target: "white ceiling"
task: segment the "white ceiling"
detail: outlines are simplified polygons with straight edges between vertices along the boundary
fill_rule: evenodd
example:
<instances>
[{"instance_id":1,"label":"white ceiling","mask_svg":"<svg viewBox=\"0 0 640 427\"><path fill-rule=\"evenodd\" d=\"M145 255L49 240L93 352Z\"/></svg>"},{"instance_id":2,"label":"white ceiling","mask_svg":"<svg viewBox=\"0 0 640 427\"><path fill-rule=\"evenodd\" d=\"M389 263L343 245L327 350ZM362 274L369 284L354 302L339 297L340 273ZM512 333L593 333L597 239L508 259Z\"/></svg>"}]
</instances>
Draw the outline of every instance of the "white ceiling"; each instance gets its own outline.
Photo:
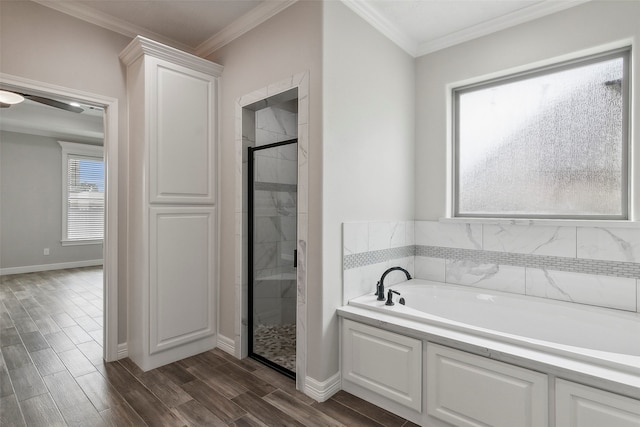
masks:
<instances>
[{"instance_id":1,"label":"white ceiling","mask_svg":"<svg viewBox=\"0 0 640 427\"><path fill-rule=\"evenodd\" d=\"M57 0L33 0L43 5L130 37L141 35L201 56L206 56L298 1L297 0ZM327 0L341 1L412 56L416 57L583 3L589 0ZM0 110L0 129L66 138L77 138L95 142L101 138L102 121L101 112L87 110L81 114L71 113L31 102L26 102L20 105Z\"/></svg>"},{"instance_id":2,"label":"white ceiling","mask_svg":"<svg viewBox=\"0 0 640 427\"><path fill-rule=\"evenodd\" d=\"M81 142L102 145L104 136L103 110L83 105L84 112L80 113L74 113L25 99L22 103L0 109L0 130L21 133L50 137L73 142ZM69 102L66 100L58 99L56 100Z\"/></svg>"}]
</instances>

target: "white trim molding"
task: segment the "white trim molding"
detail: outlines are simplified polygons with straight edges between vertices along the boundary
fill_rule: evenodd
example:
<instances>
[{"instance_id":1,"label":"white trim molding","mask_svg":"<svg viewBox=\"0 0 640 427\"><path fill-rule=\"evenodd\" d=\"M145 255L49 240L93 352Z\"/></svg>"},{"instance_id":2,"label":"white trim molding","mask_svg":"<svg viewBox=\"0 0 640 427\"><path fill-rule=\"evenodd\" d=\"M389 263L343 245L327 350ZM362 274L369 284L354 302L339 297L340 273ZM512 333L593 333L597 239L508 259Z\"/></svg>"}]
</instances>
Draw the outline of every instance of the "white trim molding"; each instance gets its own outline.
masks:
<instances>
[{"instance_id":1,"label":"white trim molding","mask_svg":"<svg viewBox=\"0 0 640 427\"><path fill-rule=\"evenodd\" d=\"M217 340L216 347L225 352L229 354L237 357L235 351L235 340L222 335L221 336L218 332L217 336Z\"/></svg>"},{"instance_id":2,"label":"white trim molding","mask_svg":"<svg viewBox=\"0 0 640 427\"><path fill-rule=\"evenodd\" d=\"M124 342L126 343L119 343L117 346L117 360L123 359L128 357L128 343Z\"/></svg>"},{"instance_id":3,"label":"white trim molding","mask_svg":"<svg viewBox=\"0 0 640 427\"><path fill-rule=\"evenodd\" d=\"M369 0L340 0L349 8L406 52L415 58L421 56L502 30L585 3L591 0L570 0L566 1L546 0L496 18L450 33L438 38L422 42L415 39L406 32L389 21L374 8Z\"/></svg>"},{"instance_id":4,"label":"white trim molding","mask_svg":"<svg viewBox=\"0 0 640 427\"><path fill-rule=\"evenodd\" d=\"M222 47L243 35L282 11L298 1L296 0L280 0L276 1L264 1L244 15L239 18L227 26L222 30L205 41L195 48L195 54L202 57L206 57Z\"/></svg>"},{"instance_id":5,"label":"white trim molding","mask_svg":"<svg viewBox=\"0 0 640 427\"><path fill-rule=\"evenodd\" d=\"M188 52L193 53L194 49L186 44L178 42L172 39L144 28L84 5L80 3L67 1L33 0L34 2L84 21L128 37L134 38L139 35L143 36Z\"/></svg>"},{"instance_id":6,"label":"white trim molding","mask_svg":"<svg viewBox=\"0 0 640 427\"><path fill-rule=\"evenodd\" d=\"M197 46L191 46L162 35L148 29L110 15L80 3L67 1L34 0L35 2L47 7L125 36L133 38L139 35L201 57L205 57L256 27L298 1L299 0L268 0L264 1Z\"/></svg>"},{"instance_id":7,"label":"white trim molding","mask_svg":"<svg viewBox=\"0 0 640 427\"><path fill-rule=\"evenodd\" d=\"M308 396L319 402L324 402L336 393L341 390L342 386L341 381L341 376L340 372L338 372L324 381L319 381L307 376L305 384L304 393Z\"/></svg>"},{"instance_id":8,"label":"white trim molding","mask_svg":"<svg viewBox=\"0 0 640 427\"><path fill-rule=\"evenodd\" d=\"M415 57L421 56L478 38L555 13L587 2L591 0L573 0L567 1L547 0L508 14L478 24L446 35L442 37L419 44Z\"/></svg>"},{"instance_id":9,"label":"white trim molding","mask_svg":"<svg viewBox=\"0 0 640 427\"><path fill-rule=\"evenodd\" d=\"M86 267L103 265L103 259L97 259L93 260L77 261L71 262L57 263L14 267L0 268L0 276L5 275L20 274L37 272L55 270Z\"/></svg>"},{"instance_id":10,"label":"white trim molding","mask_svg":"<svg viewBox=\"0 0 640 427\"><path fill-rule=\"evenodd\" d=\"M141 36L136 36L120 54L120 58L124 64L128 66L141 56L146 55L164 60L166 60L193 70L218 77L222 74L223 67L215 63L155 41Z\"/></svg>"},{"instance_id":11,"label":"white trim molding","mask_svg":"<svg viewBox=\"0 0 640 427\"><path fill-rule=\"evenodd\" d=\"M396 26L389 21L367 2L362 0L341 0L345 5L381 33L413 57L417 57L418 47L418 42L414 39L405 31Z\"/></svg>"}]
</instances>

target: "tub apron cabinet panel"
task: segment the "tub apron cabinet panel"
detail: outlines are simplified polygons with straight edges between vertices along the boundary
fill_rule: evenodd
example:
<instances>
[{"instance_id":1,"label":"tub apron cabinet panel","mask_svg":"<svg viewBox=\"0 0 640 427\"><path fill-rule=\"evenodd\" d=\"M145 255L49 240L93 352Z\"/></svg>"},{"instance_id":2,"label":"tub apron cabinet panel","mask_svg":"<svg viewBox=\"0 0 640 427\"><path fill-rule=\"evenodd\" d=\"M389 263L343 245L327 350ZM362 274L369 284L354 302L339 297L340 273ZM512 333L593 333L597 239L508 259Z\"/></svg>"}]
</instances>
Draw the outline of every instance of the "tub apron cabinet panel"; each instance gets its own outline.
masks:
<instances>
[{"instance_id":1,"label":"tub apron cabinet panel","mask_svg":"<svg viewBox=\"0 0 640 427\"><path fill-rule=\"evenodd\" d=\"M345 319L342 328L342 352L343 388L347 391L356 391L350 385L354 385L373 392L401 405L420 413L422 408L422 341L400 335Z\"/></svg>"},{"instance_id":2,"label":"tub apron cabinet panel","mask_svg":"<svg viewBox=\"0 0 640 427\"><path fill-rule=\"evenodd\" d=\"M426 377L427 411L429 415L457 426L482 426L489 425L497 427L528 426L546 426L548 419L548 399L547 375L434 344L427 343L427 372Z\"/></svg>"},{"instance_id":3,"label":"tub apron cabinet panel","mask_svg":"<svg viewBox=\"0 0 640 427\"><path fill-rule=\"evenodd\" d=\"M640 401L590 387L559 379L556 382L556 426L577 427L600 427L605 426L628 427L640 427Z\"/></svg>"},{"instance_id":4,"label":"tub apron cabinet panel","mask_svg":"<svg viewBox=\"0 0 640 427\"><path fill-rule=\"evenodd\" d=\"M216 164L217 142L217 86L222 66L141 37L136 37L120 56L127 69L127 85L129 116L128 278L128 356L145 371L215 347L215 300L217 257L216 251L217 243L217 177Z\"/></svg>"}]
</instances>

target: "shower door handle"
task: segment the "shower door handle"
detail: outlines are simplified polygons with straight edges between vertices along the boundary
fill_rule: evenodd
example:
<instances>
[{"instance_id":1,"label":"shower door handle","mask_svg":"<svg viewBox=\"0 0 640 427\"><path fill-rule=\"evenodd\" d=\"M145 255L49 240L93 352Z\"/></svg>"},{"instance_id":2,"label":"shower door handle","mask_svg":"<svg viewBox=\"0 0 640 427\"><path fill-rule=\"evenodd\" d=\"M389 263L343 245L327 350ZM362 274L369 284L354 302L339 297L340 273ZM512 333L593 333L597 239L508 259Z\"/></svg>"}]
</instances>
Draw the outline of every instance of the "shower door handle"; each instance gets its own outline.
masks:
<instances>
[{"instance_id":1,"label":"shower door handle","mask_svg":"<svg viewBox=\"0 0 640 427\"><path fill-rule=\"evenodd\" d=\"M297 250L294 250L293 259L293 267L296 268L297 268Z\"/></svg>"}]
</instances>

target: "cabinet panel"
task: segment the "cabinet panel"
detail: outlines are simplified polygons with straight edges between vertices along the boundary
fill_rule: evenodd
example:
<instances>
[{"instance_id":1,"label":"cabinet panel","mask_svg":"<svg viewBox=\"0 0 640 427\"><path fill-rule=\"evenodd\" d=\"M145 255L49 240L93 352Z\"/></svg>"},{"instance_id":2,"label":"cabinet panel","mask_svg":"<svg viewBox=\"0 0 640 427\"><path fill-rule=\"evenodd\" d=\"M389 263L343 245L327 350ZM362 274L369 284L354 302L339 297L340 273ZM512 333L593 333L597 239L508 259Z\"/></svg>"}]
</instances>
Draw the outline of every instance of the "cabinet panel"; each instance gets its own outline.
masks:
<instances>
[{"instance_id":1,"label":"cabinet panel","mask_svg":"<svg viewBox=\"0 0 640 427\"><path fill-rule=\"evenodd\" d=\"M215 226L215 208L154 208L150 209L150 354L154 353L214 334L214 274L213 270Z\"/></svg>"},{"instance_id":2,"label":"cabinet panel","mask_svg":"<svg viewBox=\"0 0 640 427\"><path fill-rule=\"evenodd\" d=\"M556 380L556 425L570 427L600 427L605 426L628 427L640 427L640 401L567 381L563 380Z\"/></svg>"},{"instance_id":3,"label":"cabinet panel","mask_svg":"<svg viewBox=\"0 0 640 427\"><path fill-rule=\"evenodd\" d=\"M543 374L489 359L429 343L427 347L427 414L459 426L482 426L489 425L497 427L528 426L546 426L548 414L547 401L547 376Z\"/></svg>"},{"instance_id":4,"label":"cabinet panel","mask_svg":"<svg viewBox=\"0 0 640 427\"><path fill-rule=\"evenodd\" d=\"M162 61L153 61L151 66L157 87L151 98L154 102L155 113L150 116L151 129L150 136L150 203L198 203L213 204L215 196L214 192L215 160L214 140L215 136L212 125L215 121L215 81L213 77L173 64L169 64Z\"/></svg>"},{"instance_id":5,"label":"cabinet panel","mask_svg":"<svg viewBox=\"0 0 640 427\"><path fill-rule=\"evenodd\" d=\"M344 319L343 324L343 379L354 383L419 412L421 411L422 365L422 345L421 341Z\"/></svg>"}]
</instances>

